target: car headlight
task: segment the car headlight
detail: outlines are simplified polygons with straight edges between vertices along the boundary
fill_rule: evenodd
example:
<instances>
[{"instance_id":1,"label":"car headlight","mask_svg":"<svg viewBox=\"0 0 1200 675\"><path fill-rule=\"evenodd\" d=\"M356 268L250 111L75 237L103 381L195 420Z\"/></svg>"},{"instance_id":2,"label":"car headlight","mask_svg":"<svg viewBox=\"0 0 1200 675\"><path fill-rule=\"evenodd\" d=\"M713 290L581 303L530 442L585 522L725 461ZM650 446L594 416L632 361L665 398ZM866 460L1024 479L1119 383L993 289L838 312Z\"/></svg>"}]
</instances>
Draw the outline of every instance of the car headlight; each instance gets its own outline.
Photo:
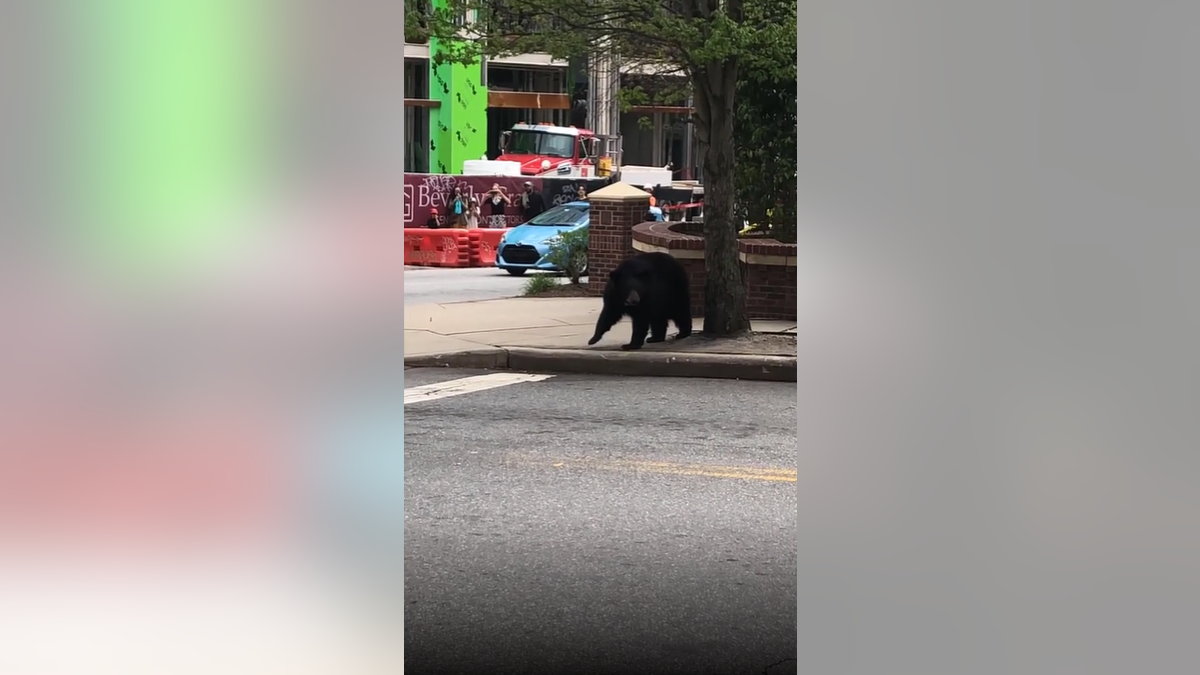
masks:
<instances>
[{"instance_id":1,"label":"car headlight","mask_svg":"<svg viewBox=\"0 0 1200 675\"><path fill-rule=\"evenodd\" d=\"M543 242L547 247L552 247L562 242L562 236L554 236L547 239Z\"/></svg>"}]
</instances>

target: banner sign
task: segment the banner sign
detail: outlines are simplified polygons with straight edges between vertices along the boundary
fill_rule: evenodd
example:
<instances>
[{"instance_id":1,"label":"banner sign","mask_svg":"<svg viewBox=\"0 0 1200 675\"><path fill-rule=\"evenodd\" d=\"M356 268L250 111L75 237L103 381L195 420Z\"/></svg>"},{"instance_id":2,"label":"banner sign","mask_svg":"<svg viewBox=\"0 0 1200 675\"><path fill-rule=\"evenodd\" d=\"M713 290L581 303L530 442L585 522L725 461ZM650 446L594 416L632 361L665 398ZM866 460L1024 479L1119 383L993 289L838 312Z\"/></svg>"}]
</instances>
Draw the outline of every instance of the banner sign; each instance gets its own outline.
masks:
<instances>
[{"instance_id":1,"label":"banner sign","mask_svg":"<svg viewBox=\"0 0 1200 675\"><path fill-rule=\"evenodd\" d=\"M525 181L532 183L534 190L541 192L547 208L576 200L579 186L589 193L610 184L611 178L575 179L509 177L407 173L404 177L404 228L425 227L432 209L437 208L437 221L443 227L453 219L450 207L456 186L468 198L473 195L479 200L481 211L480 227L489 228L514 227L527 220L519 204ZM491 193L494 187L511 199L502 216L492 216Z\"/></svg>"}]
</instances>

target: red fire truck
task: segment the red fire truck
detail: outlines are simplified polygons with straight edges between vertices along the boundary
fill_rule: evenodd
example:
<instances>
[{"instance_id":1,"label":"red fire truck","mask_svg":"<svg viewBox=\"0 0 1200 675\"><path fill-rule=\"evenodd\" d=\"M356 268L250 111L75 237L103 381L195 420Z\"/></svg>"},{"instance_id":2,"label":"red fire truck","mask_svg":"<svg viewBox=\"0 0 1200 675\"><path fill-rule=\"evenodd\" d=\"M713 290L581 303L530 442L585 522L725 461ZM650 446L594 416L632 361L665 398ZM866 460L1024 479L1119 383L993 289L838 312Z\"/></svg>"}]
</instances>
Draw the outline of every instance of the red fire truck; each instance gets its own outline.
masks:
<instances>
[{"instance_id":1,"label":"red fire truck","mask_svg":"<svg viewBox=\"0 0 1200 675\"><path fill-rule=\"evenodd\" d=\"M521 174L526 176L591 178L610 175L619 164L620 146L619 138L597 136L592 131L571 126L558 126L547 123L529 124L523 122L515 125L501 135L498 161L519 162Z\"/></svg>"}]
</instances>

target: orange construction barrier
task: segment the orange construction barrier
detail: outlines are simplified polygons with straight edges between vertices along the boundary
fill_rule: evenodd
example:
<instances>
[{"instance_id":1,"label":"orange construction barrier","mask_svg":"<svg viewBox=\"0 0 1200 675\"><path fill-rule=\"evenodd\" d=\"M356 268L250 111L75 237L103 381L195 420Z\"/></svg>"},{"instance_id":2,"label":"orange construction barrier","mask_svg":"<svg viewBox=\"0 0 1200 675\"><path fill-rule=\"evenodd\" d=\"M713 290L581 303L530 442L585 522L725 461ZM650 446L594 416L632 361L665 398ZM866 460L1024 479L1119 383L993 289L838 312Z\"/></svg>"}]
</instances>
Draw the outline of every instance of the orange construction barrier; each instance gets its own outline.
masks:
<instances>
[{"instance_id":1,"label":"orange construction barrier","mask_svg":"<svg viewBox=\"0 0 1200 675\"><path fill-rule=\"evenodd\" d=\"M471 262L468 231L463 229L404 228L404 264L408 265L450 267L469 267Z\"/></svg>"},{"instance_id":2,"label":"orange construction barrier","mask_svg":"<svg viewBox=\"0 0 1200 675\"><path fill-rule=\"evenodd\" d=\"M471 267L489 267L495 265L499 241L507 230L495 228L481 228L467 230L469 238Z\"/></svg>"}]
</instances>

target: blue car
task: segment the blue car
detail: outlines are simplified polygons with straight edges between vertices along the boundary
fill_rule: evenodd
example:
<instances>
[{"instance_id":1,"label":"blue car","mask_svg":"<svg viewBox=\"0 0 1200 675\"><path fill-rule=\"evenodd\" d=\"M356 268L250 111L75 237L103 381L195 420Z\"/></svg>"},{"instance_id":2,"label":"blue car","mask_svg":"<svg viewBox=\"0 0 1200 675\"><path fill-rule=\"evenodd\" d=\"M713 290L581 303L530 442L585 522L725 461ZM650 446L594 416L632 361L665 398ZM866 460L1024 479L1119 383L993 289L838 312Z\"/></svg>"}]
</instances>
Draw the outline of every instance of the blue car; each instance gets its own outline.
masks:
<instances>
[{"instance_id":1,"label":"blue car","mask_svg":"<svg viewBox=\"0 0 1200 675\"><path fill-rule=\"evenodd\" d=\"M496 258L496 266L515 276L519 276L530 270L554 272L560 270L546 259L551 247L558 241L562 233L589 228L590 221L588 201L576 201L553 207L523 224L508 230L500 240Z\"/></svg>"}]
</instances>

